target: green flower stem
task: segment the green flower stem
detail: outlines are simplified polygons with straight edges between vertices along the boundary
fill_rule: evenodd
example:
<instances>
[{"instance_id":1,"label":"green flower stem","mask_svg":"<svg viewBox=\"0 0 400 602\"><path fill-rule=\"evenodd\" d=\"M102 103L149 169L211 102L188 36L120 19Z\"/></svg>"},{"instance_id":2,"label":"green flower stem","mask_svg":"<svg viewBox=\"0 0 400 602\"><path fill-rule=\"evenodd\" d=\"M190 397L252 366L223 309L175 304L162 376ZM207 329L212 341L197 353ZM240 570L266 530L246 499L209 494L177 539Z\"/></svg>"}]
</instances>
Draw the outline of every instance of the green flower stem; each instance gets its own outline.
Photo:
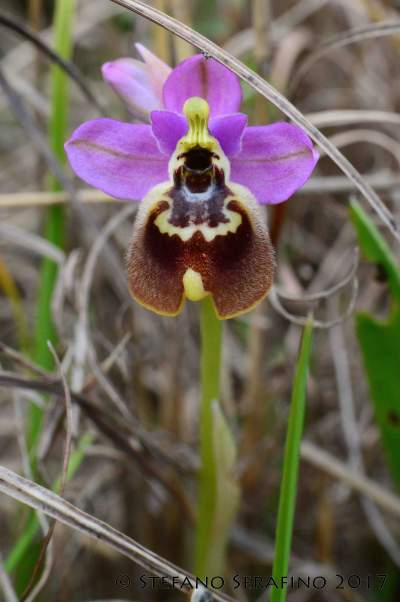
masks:
<instances>
[{"instance_id":1,"label":"green flower stem","mask_svg":"<svg viewBox=\"0 0 400 602\"><path fill-rule=\"evenodd\" d=\"M51 314L51 302L57 275L57 265L49 259L44 259L41 268L38 297L37 314L35 333L34 360L41 366L49 370L53 368L53 359L47 345L48 340L55 342L56 336ZM49 140L52 151L60 163L65 162L64 146L67 130L67 123L69 96L69 81L65 73L57 66L51 66L51 117L49 127ZM55 49L61 57L67 59L71 57L73 44L72 39L72 28L75 9L75 0L57 0L55 8L54 23ZM60 248L64 248L65 236L65 219L64 206L56 206L46 209L44 235L47 240ZM33 453L41 430L43 411L35 405L31 405L27 438L28 450ZM51 176L50 185L52 191L60 191L60 183Z\"/></svg>"},{"instance_id":2,"label":"green flower stem","mask_svg":"<svg viewBox=\"0 0 400 602\"><path fill-rule=\"evenodd\" d=\"M308 370L312 339L312 320L310 319L305 326L295 374L285 447L283 473L280 491L279 506L275 542L275 552L272 575L274 583L270 596L270 602L286 602L287 585L282 583L282 578L287 576L289 564L297 489L301 440L303 431L305 411L306 390L308 374Z\"/></svg>"},{"instance_id":3,"label":"green flower stem","mask_svg":"<svg viewBox=\"0 0 400 602\"><path fill-rule=\"evenodd\" d=\"M201 387L202 391L200 413L200 445L201 467L199 482L199 500L196 542L196 554L195 571L197 576L204 578L208 575L213 575L213 567L209 566L210 548L212 540L213 520L216 502L216 470L215 455L213 443L213 419L212 404L214 400L219 400L220 392L220 375L222 326L221 322L217 317L210 297L206 297L201 303L200 329L201 333Z\"/></svg>"}]
</instances>

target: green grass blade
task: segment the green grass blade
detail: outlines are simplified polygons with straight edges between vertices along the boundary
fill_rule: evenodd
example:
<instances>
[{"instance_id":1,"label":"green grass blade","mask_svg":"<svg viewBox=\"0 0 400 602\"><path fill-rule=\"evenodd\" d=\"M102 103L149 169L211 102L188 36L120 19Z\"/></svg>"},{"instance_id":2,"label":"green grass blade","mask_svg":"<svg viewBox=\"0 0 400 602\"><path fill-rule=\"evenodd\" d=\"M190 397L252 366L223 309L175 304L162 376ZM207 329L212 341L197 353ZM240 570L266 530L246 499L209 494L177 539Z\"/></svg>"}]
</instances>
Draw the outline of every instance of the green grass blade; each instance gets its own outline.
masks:
<instances>
[{"instance_id":1,"label":"green grass blade","mask_svg":"<svg viewBox=\"0 0 400 602\"><path fill-rule=\"evenodd\" d=\"M33 352L34 361L47 370L53 369L53 359L47 344L48 340L56 344L56 334L52 320L51 305L57 274L57 265L47 258L42 261L38 290ZM65 163L64 143L66 136L69 99L68 93L69 87L68 75L54 64L51 68L51 116L49 126L49 141L51 149L60 164ZM54 37L54 49L63 59L69 59L72 52L72 28L76 0L56 0L53 23ZM33 520L28 525L27 533L23 534L10 555L19 559L20 574L17 580L17 591L23 591L30 573L36 561L37 551L32 544L33 533ZM26 436L26 441L32 475L37 476L36 448L42 428L44 411L34 403L28 409ZM65 228L65 220L64 207L55 206L47 209L45 215L44 237L59 248L64 248ZM53 191L60 191L60 184L50 176L50 186Z\"/></svg>"},{"instance_id":2,"label":"green grass blade","mask_svg":"<svg viewBox=\"0 0 400 602\"><path fill-rule=\"evenodd\" d=\"M310 319L304 329L300 350L295 373L289 417L284 456L283 472L280 491L279 504L275 543L275 552L272 575L274 582L280 587L273 587L270 596L270 602L286 602L287 586L281 583L283 577L288 573L297 489L301 440L303 429L305 412L306 390L311 349L313 324Z\"/></svg>"},{"instance_id":3,"label":"green grass blade","mask_svg":"<svg viewBox=\"0 0 400 602\"><path fill-rule=\"evenodd\" d=\"M376 227L371 219L365 212L358 202L352 201L350 205L350 217L357 234L358 241L362 251L369 260L375 262L383 269L386 276L391 293L398 304L400 304L400 269L398 263L385 240Z\"/></svg>"},{"instance_id":4,"label":"green grass blade","mask_svg":"<svg viewBox=\"0 0 400 602\"><path fill-rule=\"evenodd\" d=\"M202 392L200 410L200 445L201 467L199 479L199 502L196 541L196 549L195 572L200 577L217 574L213 572L213 568L209 563L210 547L212 539L213 520L217 494L215 457L213 441L213 402L218 401L220 394L220 374L222 325L216 314L210 297L206 297L201 304L200 328L201 332L201 388Z\"/></svg>"},{"instance_id":5,"label":"green grass blade","mask_svg":"<svg viewBox=\"0 0 400 602\"><path fill-rule=\"evenodd\" d=\"M35 512L31 512L24 530L20 537L12 549L5 563L5 567L8 572L11 572L19 566L26 553L28 552L39 529L39 523ZM72 453L69 462L67 476L67 480L71 480L84 459L86 451L93 441L93 433L87 433L81 437L77 447ZM60 479L57 479L53 485L53 491L59 491Z\"/></svg>"},{"instance_id":6,"label":"green grass blade","mask_svg":"<svg viewBox=\"0 0 400 602\"><path fill-rule=\"evenodd\" d=\"M400 488L400 345L400 312L398 308L387 323L381 323L373 319L370 315L361 313L356 316L356 331L362 354L364 364L368 379L375 418L379 427L381 440L393 480Z\"/></svg>"},{"instance_id":7,"label":"green grass blade","mask_svg":"<svg viewBox=\"0 0 400 602\"><path fill-rule=\"evenodd\" d=\"M392 299L392 308L390 316L387 322L379 322L367 313L359 313L356 317L356 332L369 385L375 418L380 431L380 436L390 472L396 485L400 488L400 465L398 459L400 455L400 272L399 266L387 243L369 217L357 202L352 202L350 208L350 214L352 222L355 228L360 246L367 259L377 264L384 272Z\"/></svg>"},{"instance_id":8,"label":"green grass blade","mask_svg":"<svg viewBox=\"0 0 400 602\"><path fill-rule=\"evenodd\" d=\"M39 286L35 335L34 357L36 362L46 369L53 369L53 359L47 344L48 339L54 343L56 338L51 313L51 302L57 275L57 265L49 259L44 259L41 269ZM51 70L51 115L49 127L49 140L51 148L61 165L65 161L64 144L67 133L67 125L69 98L69 83L68 76L56 65L52 65ZM76 0L57 0L55 7L54 20L55 51L64 59L70 59L72 52L72 29ZM65 209L61 206L56 206L46 209L44 235L46 239L58 247L63 248L65 240ZM42 410L33 404L30 411L27 439L28 450L33 450L40 434L42 423ZM51 176L50 185L52 190L57 192L60 188L59 183Z\"/></svg>"}]
</instances>

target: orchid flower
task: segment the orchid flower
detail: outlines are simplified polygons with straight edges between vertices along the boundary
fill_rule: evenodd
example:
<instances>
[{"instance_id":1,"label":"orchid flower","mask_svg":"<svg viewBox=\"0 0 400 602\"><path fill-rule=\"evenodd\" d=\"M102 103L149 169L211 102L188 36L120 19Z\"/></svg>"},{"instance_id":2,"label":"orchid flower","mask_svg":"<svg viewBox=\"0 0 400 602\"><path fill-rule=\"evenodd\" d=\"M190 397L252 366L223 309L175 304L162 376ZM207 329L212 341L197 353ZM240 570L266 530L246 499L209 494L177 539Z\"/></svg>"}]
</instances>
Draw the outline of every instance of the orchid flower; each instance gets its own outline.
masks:
<instances>
[{"instance_id":1,"label":"orchid flower","mask_svg":"<svg viewBox=\"0 0 400 602\"><path fill-rule=\"evenodd\" d=\"M248 127L246 115L239 112L242 96L240 83L236 75L215 60L196 55L185 60L172 70L143 46L137 46L145 62L122 59L103 65L103 76L132 109L149 110L150 124L133 124L102 118L89 121L78 127L65 147L72 170L87 183L117 198L141 202L135 223L127 260L129 288L134 299L147 308L163 315L174 316L180 312L186 299L197 301L210 294L219 319L231 318L248 311L266 296L272 284L274 269L274 255L261 205L282 203L307 181L318 159L318 154L308 136L297 126L286 123Z\"/></svg>"}]
</instances>

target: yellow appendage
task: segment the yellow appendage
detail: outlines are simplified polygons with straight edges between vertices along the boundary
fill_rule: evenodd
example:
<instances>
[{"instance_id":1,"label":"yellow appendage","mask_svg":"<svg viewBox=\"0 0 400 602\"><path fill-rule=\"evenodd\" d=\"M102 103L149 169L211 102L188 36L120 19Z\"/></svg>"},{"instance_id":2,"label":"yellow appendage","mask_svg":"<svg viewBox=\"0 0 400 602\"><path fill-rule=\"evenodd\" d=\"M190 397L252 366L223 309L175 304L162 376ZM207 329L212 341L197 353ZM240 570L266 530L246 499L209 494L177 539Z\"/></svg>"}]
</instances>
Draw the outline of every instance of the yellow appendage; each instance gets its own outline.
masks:
<instances>
[{"instance_id":1,"label":"yellow appendage","mask_svg":"<svg viewBox=\"0 0 400 602\"><path fill-rule=\"evenodd\" d=\"M183 107L183 112L187 119L189 128L187 134L179 141L180 152L186 152L190 149L198 146L205 149L212 150L219 146L218 142L210 134L208 129L209 111L209 106L206 100L199 97L190 97L185 103Z\"/></svg>"},{"instance_id":2,"label":"yellow appendage","mask_svg":"<svg viewBox=\"0 0 400 602\"><path fill-rule=\"evenodd\" d=\"M191 301L199 301L205 297L208 293L205 291L202 280L201 274L197 272L191 268L188 268L185 273L183 277L183 284L186 298Z\"/></svg>"}]
</instances>

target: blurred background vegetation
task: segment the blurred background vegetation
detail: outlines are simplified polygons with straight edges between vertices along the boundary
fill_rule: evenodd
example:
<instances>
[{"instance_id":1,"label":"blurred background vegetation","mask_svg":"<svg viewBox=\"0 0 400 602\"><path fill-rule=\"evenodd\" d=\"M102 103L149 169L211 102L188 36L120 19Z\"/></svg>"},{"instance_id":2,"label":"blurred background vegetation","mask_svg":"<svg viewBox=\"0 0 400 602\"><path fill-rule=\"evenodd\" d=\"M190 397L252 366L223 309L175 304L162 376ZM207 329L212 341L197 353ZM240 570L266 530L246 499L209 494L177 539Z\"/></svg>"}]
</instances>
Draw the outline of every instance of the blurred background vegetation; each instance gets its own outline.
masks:
<instances>
[{"instance_id":1,"label":"blurred background vegetation","mask_svg":"<svg viewBox=\"0 0 400 602\"><path fill-rule=\"evenodd\" d=\"M133 215L121 214L123 203L88 202L88 195L73 201L72 174L64 163L62 142L82 121L99 116L99 109L66 74L62 82L50 61L19 33L0 23L0 71L5 79L0 90L0 372L39 382L37 389L13 382L0 388L0 463L52 488L61 474L65 433L59 370L45 342L49 337L54 343L70 388L82 397L73 399L71 473L63 495L79 507L109 523L186 570L193 570L194 524L198 462L199 339L197 306L190 303L176 320L155 316L131 302L125 283L124 256L130 237ZM311 364L291 567L293 576L326 576L325 589L288 589L289 602L398 602L400 595L400 318L399 246L356 195L354 187L331 160L322 156L312 180L283 207L269 211L268 217L277 255L276 295L248 315L224 324L221 404L234 435L237 457L234 476L241 489L240 511L231 530L225 574L229 585L233 574L269 576L271 572L284 440L301 325L311 309L317 321ZM396 220L400 217L400 5L394 0L160 0L150 3L191 26L237 56L281 91L335 143L374 187ZM35 32L62 56L71 59L107 117L131 120L122 103L101 79L101 64L123 56L137 57L133 42L141 42L172 66L196 50L172 35L106 0L77 0L55 25L56 2L1 0L0 10ZM138 577L145 572L106 547L57 524L46 563L50 571L37 601L80 602L99 600L182 600L180 593L139 589ZM26 589L44 539L29 509L2 495L0 499L0 555L20 597ZM285 119L274 106L244 85L244 108L254 125ZM264 590L226 588L236 600L266 600ZM399 25L387 35L372 37L364 33L385 23ZM48 142L49 156L38 152L37 137ZM360 587L347 584L347 576L360 575ZM378 592L378 574L388 575L384 588ZM344 589L337 589L336 573L346 577ZM127 589L118 580L124 573L132 579ZM357 29L355 40L345 33Z\"/></svg>"}]
</instances>

